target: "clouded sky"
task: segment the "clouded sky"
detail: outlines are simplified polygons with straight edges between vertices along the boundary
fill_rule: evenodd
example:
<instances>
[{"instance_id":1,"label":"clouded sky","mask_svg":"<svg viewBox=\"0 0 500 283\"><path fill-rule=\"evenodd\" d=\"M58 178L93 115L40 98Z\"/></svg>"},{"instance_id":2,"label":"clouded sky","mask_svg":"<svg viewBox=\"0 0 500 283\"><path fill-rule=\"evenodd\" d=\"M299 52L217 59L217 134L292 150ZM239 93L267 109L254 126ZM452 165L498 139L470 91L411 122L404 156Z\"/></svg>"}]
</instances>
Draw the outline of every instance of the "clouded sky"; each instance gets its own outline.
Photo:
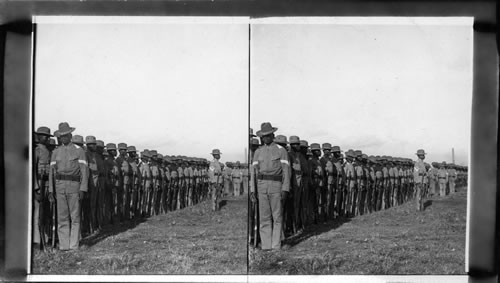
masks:
<instances>
[{"instance_id":1,"label":"clouded sky","mask_svg":"<svg viewBox=\"0 0 500 283\"><path fill-rule=\"evenodd\" d=\"M440 19L439 23L430 19L366 19L362 22L350 19L344 20L338 18L329 22L323 19L315 23L299 24L299 20L287 19L287 24L278 24L276 19L263 19L251 26L251 81L250 124L256 132L262 122L268 121L278 128L277 134L297 135L302 139L319 143L328 142L340 146L342 150L359 149L370 155L388 155L415 159L415 151L421 147L428 152L427 161L451 161L451 149L455 149L456 163L467 165L469 152L472 90L472 56L473 52L472 19Z\"/></svg>"},{"instance_id":2,"label":"clouded sky","mask_svg":"<svg viewBox=\"0 0 500 283\"><path fill-rule=\"evenodd\" d=\"M37 29L35 97L35 128L46 125L54 132L60 122L66 121L77 130L73 134L93 135L105 142L124 143L136 146L138 150L155 149L160 153L170 155L183 155L211 159L210 153L213 148L220 148L224 161L245 160L245 149L248 139L248 21L204 19L202 24L191 19L169 18L155 19L136 17L132 20L121 17L113 19L75 17L45 19L41 17Z\"/></svg>"}]
</instances>

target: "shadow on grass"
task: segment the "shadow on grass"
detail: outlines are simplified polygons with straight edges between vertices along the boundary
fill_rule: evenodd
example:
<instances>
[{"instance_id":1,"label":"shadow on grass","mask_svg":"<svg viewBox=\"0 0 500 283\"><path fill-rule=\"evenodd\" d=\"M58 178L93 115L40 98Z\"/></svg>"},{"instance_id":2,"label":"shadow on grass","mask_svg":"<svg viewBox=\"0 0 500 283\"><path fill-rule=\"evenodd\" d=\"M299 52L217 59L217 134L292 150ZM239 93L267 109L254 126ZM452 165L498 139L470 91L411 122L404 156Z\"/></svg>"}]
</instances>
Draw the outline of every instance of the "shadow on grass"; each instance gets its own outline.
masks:
<instances>
[{"instance_id":1,"label":"shadow on grass","mask_svg":"<svg viewBox=\"0 0 500 283\"><path fill-rule=\"evenodd\" d=\"M427 200L424 204L424 210L428 207L432 205L433 201L431 200Z\"/></svg>"},{"instance_id":2,"label":"shadow on grass","mask_svg":"<svg viewBox=\"0 0 500 283\"><path fill-rule=\"evenodd\" d=\"M221 200L219 204L219 209L227 205L227 200Z\"/></svg>"},{"instance_id":3,"label":"shadow on grass","mask_svg":"<svg viewBox=\"0 0 500 283\"><path fill-rule=\"evenodd\" d=\"M346 217L341 217L334 220L329 221L324 224L318 224L312 225L306 228L302 234L292 236L284 240L284 244L288 245L292 247L310 238L330 231L339 227L345 223L349 222L352 220Z\"/></svg>"},{"instance_id":4,"label":"shadow on grass","mask_svg":"<svg viewBox=\"0 0 500 283\"><path fill-rule=\"evenodd\" d=\"M145 222L149 218L138 218L134 219L120 223L107 226L102 229L99 233L92 235L87 236L80 241L81 244L90 247L102 241L111 236L115 236L116 235L124 232L135 227L141 223Z\"/></svg>"}]
</instances>

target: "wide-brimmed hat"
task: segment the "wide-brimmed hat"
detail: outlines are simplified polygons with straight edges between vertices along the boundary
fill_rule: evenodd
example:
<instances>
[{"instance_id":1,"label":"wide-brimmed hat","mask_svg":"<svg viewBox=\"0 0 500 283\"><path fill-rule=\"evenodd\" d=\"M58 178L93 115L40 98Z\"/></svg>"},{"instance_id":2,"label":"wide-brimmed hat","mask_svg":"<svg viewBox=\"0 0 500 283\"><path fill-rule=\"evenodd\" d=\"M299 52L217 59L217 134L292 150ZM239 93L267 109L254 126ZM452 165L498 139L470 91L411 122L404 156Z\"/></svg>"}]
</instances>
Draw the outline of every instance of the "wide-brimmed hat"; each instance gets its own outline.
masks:
<instances>
[{"instance_id":1,"label":"wide-brimmed hat","mask_svg":"<svg viewBox=\"0 0 500 283\"><path fill-rule=\"evenodd\" d=\"M65 135L71 133L75 130L75 128L68 126L70 125L66 122L61 122L58 127L58 132L60 136Z\"/></svg>"},{"instance_id":2,"label":"wide-brimmed hat","mask_svg":"<svg viewBox=\"0 0 500 283\"><path fill-rule=\"evenodd\" d=\"M251 128L249 128L249 136L251 137L255 137L257 136L253 133L253 129Z\"/></svg>"},{"instance_id":3,"label":"wide-brimmed hat","mask_svg":"<svg viewBox=\"0 0 500 283\"><path fill-rule=\"evenodd\" d=\"M260 141L256 138L252 138L251 143L251 145L255 145L259 146L260 145Z\"/></svg>"},{"instance_id":4,"label":"wide-brimmed hat","mask_svg":"<svg viewBox=\"0 0 500 283\"><path fill-rule=\"evenodd\" d=\"M136 152L136 150L135 146L128 146L127 148L127 152Z\"/></svg>"},{"instance_id":5,"label":"wide-brimmed hat","mask_svg":"<svg viewBox=\"0 0 500 283\"><path fill-rule=\"evenodd\" d=\"M106 146L106 150L117 150L116 144L112 143L108 143Z\"/></svg>"},{"instance_id":6,"label":"wide-brimmed hat","mask_svg":"<svg viewBox=\"0 0 500 283\"><path fill-rule=\"evenodd\" d=\"M127 144L125 143L119 143L118 146L118 150L127 150Z\"/></svg>"},{"instance_id":7,"label":"wide-brimmed hat","mask_svg":"<svg viewBox=\"0 0 500 283\"><path fill-rule=\"evenodd\" d=\"M289 140L289 144L300 144L300 138L297 136L290 136Z\"/></svg>"},{"instance_id":8,"label":"wide-brimmed hat","mask_svg":"<svg viewBox=\"0 0 500 283\"><path fill-rule=\"evenodd\" d=\"M333 152L341 152L341 150L339 146L333 146L331 150Z\"/></svg>"},{"instance_id":9,"label":"wide-brimmed hat","mask_svg":"<svg viewBox=\"0 0 500 283\"><path fill-rule=\"evenodd\" d=\"M422 149L418 149L416 155L425 155L426 154L424 150Z\"/></svg>"},{"instance_id":10,"label":"wide-brimmed hat","mask_svg":"<svg viewBox=\"0 0 500 283\"><path fill-rule=\"evenodd\" d=\"M222 154L219 149L213 149L211 153L213 155L221 155Z\"/></svg>"},{"instance_id":11,"label":"wide-brimmed hat","mask_svg":"<svg viewBox=\"0 0 500 283\"><path fill-rule=\"evenodd\" d=\"M83 145L84 143L83 136L79 135L76 135L72 136L72 138L71 142L77 144L81 144Z\"/></svg>"},{"instance_id":12,"label":"wide-brimmed hat","mask_svg":"<svg viewBox=\"0 0 500 283\"><path fill-rule=\"evenodd\" d=\"M274 140L275 143L282 144L286 144L288 143L287 140L286 136L282 135L277 135Z\"/></svg>"},{"instance_id":13,"label":"wide-brimmed hat","mask_svg":"<svg viewBox=\"0 0 500 283\"><path fill-rule=\"evenodd\" d=\"M261 137L275 132L279 129L277 128L272 126L270 122L265 122L261 124L261 128L257 133L258 136Z\"/></svg>"},{"instance_id":14,"label":"wide-brimmed hat","mask_svg":"<svg viewBox=\"0 0 500 283\"><path fill-rule=\"evenodd\" d=\"M361 157L362 155L362 151L360 150L354 150L354 156L357 157Z\"/></svg>"},{"instance_id":15,"label":"wide-brimmed hat","mask_svg":"<svg viewBox=\"0 0 500 283\"><path fill-rule=\"evenodd\" d=\"M50 129L48 127L42 126L43 127L39 127L35 133L39 135L45 135L50 137L54 136L50 134Z\"/></svg>"},{"instance_id":16,"label":"wide-brimmed hat","mask_svg":"<svg viewBox=\"0 0 500 283\"><path fill-rule=\"evenodd\" d=\"M149 152L151 157L154 157L158 155L158 154L157 150L150 150Z\"/></svg>"},{"instance_id":17,"label":"wide-brimmed hat","mask_svg":"<svg viewBox=\"0 0 500 283\"><path fill-rule=\"evenodd\" d=\"M325 150L331 150L332 148L331 144L329 143L323 143L322 145L322 149Z\"/></svg>"},{"instance_id":18,"label":"wide-brimmed hat","mask_svg":"<svg viewBox=\"0 0 500 283\"><path fill-rule=\"evenodd\" d=\"M85 141L86 144L96 144L97 141L96 140L95 136L86 136Z\"/></svg>"},{"instance_id":19,"label":"wide-brimmed hat","mask_svg":"<svg viewBox=\"0 0 500 283\"><path fill-rule=\"evenodd\" d=\"M308 146L308 141L306 140L300 140L300 146L303 147L308 147L309 145Z\"/></svg>"},{"instance_id":20,"label":"wide-brimmed hat","mask_svg":"<svg viewBox=\"0 0 500 283\"><path fill-rule=\"evenodd\" d=\"M104 142L105 141L100 140L96 140L96 145L99 147L105 147Z\"/></svg>"},{"instance_id":21,"label":"wide-brimmed hat","mask_svg":"<svg viewBox=\"0 0 500 283\"><path fill-rule=\"evenodd\" d=\"M60 136L59 130L55 130L57 131L54 131L54 136L59 138Z\"/></svg>"},{"instance_id":22,"label":"wide-brimmed hat","mask_svg":"<svg viewBox=\"0 0 500 283\"><path fill-rule=\"evenodd\" d=\"M311 151L314 150L321 150L321 148L319 144L317 143L312 143L310 146Z\"/></svg>"}]
</instances>

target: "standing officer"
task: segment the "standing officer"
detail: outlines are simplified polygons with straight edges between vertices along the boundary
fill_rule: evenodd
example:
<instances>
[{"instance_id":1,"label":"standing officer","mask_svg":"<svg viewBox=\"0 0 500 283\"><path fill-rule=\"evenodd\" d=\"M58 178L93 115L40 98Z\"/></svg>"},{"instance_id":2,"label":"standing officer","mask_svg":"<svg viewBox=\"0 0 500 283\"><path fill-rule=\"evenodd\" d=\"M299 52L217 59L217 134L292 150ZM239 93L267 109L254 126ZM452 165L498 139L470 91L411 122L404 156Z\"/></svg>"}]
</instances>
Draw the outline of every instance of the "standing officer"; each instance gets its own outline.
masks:
<instances>
[{"instance_id":1,"label":"standing officer","mask_svg":"<svg viewBox=\"0 0 500 283\"><path fill-rule=\"evenodd\" d=\"M336 172L337 177L335 181L334 188L335 197L334 198L334 204L335 216L343 215L343 199L344 191L346 180L345 172L342 163L342 155L341 150L339 146L333 146L332 148L333 160Z\"/></svg>"},{"instance_id":2,"label":"standing officer","mask_svg":"<svg viewBox=\"0 0 500 283\"><path fill-rule=\"evenodd\" d=\"M345 204L346 212L346 216L354 216L356 208L356 186L357 178L355 169L353 165L353 161L355 157L355 152L349 149L346 153L346 162L344 165L344 169L346 177L347 184L346 185L347 190L346 205Z\"/></svg>"},{"instance_id":3,"label":"standing officer","mask_svg":"<svg viewBox=\"0 0 500 283\"><path fill-rule=\"evenodd\" d=\"M130 165L128 161L127 150L127 143L119 143L118 146L119 156L116 160L122 174L122 181L121 194L120 198L123 205L122 207L121 214L123 219L128 220L130 217L130 189L132 181L132 170Z\"/></svg>"},{"instance_id":4,"label":"standing officer","mask_svg":"<svg viewBox=\"0 0 500 283\"><path fill-rule=\"evenodd\" d=\"M251 198L255 198L254 193L256 191L254 180L257 180L257 188L259 204L260 222L260 235L262 243L262 250L277 249L281 249L282 217L282 210L281 203L282 199L286 199L290 185L288 153L285 149L273 142L274 138L274 133L277 129L267 122L261 124L261 129L257 134L262 140L264 144L256 150L252 164L256 170L251 170Z\"/></svg>"},{"instance_id":5,"label":"standing officer","mask_svg":"<svg viewBox=\"0 0 500 283\"><path fill-rule=\"evenodd\" d=\"M414 167L414 173L413 171L416 194L416 198L417 210L422 212L424 208L423 205L422 195L424 187L424 178L427 174L427 171L424 162L425 156L425 152L423 149L419 149L416 154L418 158L416 162L415 160Z\"/></svg>"},{"instance_id":6,"label":"standing officer","mask_svg":"<svg viewBox=\"0 0 500 283\"><path fill-rule=\"evenodd\" d=\"M35 188L33 198L33 245L35 249L40 248L41 238L45 239L48 234L48 227L50 227L49 218L45 215L50 212L50 208L47 207L47 194L49 193L48 184L50 168L50 157L51 153L48 148L49 140L51 136L49 128L43 126L38 128L35 133L39 143L36 146L34 155L35 167L34 178L35 176ZM41 243L46 245L46 242Z\"/></svg>"},{"instance_id":7,"label":"standing officer","mask_svg":"<svg viewBox=\"0 0 500 283\"><path fill-rule=\"evenodd\" d=\"M79 248L80 230L80 201L84 199L84 195L88 190L88 168L85 153L81 147L71 143L72 133L75 129L69 126L68 122L61 122L58 129L62 144L61 146L55 149L51 157L50 172L54 172L49 175L49 201L54 201L53 195L55 190L57 201L58 225L59 250L67 250L71 249L75 250Z\"/></svg>"},{"instance_id":8,"label":"standing officer","mask_svg":"<svg viewBox=\"0 0 500 283\"><path fill-rule=\"evenodd\" d=\"M310 205L310 197L311 193L310 193L312 186L312 171L309 163L307 154L308 150L308 142L305 140L300 140L300 154L304 163L301 166L302 174L303 178L302 183L303 186L300 207L301 205L301 219L303 219L303 224L304 228L312 222L311 213L309 203Z\"/></svg>"},{"instance_id":9,"label":"standing officer","mask_svg":"<svg viewBox=\"0 0 500 283\"><path fill-rule=\"evenodd\" d=\"M212 208L214 212L219 210L219 203L218 201L221 193L223 181L222 171L222 167L219 161L221 153L219 149L213 149L211 154L215 158L210 162L209 171L209 176L211 185L213 206Z\"/></svg>"}]
</instances>

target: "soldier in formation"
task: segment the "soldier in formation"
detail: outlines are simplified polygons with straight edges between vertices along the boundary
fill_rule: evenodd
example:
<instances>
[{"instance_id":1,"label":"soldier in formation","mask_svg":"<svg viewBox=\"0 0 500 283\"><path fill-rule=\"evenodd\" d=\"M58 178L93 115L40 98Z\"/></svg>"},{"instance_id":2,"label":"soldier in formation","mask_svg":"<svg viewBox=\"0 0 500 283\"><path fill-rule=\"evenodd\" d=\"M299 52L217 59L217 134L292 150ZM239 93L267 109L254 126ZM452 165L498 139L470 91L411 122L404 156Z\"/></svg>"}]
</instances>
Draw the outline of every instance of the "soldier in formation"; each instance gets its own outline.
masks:
<instances>
[{"instance_id":1,"label":"soldier in formation","mask_svg":"<svg viewBox=\"0 0 500 283\"><path fill-rule=\"evenodd\" d=\"M60 250L73 250L79 247L80 239L98 234L104 227L143 217L162 214L199 203L210 198L211 181L209 168L210 162L202 158L163 155L154 150L146 149L138 154L135 146L124 143L105 143L94 136L73 135L75 128L63 121L54 133L57 140L53 139L49 127L39 127L34 134L33 171L33 247L44 249L50 246L54 248L58 246ZM215 177L220 177L220 168L215 173Z\"/></svg>"},{"instance_id":2,"label":"soldier in formation","mask_svg":"<svg viewBox=\"0 0 500 283\"><path fill-rule=\"evenodd\" d=\"M406 158L368 155L359 150L350 149L344 152L336 145L329 143L309 143L295 135L290 136L288 142L285 135L275 135L277 129L268 122L261 124L261 130L257 132L260 142L251 129L249 142L251 163L250 194L249 239L256 248L260 242L262 250L279 249L283 240L290 236L302 233L305 228L313 223L318 224L341 217L353 217L401 205L412 200L416 202L416 211L424 210L424 199L437 192L436 183L440 185L440 195L454 194L456 187L465 187L467 183L467 167L444 163L438 166L424 162L426 153L423 149L418 149L416 161Z\"/></svg>"}]
</instances>

